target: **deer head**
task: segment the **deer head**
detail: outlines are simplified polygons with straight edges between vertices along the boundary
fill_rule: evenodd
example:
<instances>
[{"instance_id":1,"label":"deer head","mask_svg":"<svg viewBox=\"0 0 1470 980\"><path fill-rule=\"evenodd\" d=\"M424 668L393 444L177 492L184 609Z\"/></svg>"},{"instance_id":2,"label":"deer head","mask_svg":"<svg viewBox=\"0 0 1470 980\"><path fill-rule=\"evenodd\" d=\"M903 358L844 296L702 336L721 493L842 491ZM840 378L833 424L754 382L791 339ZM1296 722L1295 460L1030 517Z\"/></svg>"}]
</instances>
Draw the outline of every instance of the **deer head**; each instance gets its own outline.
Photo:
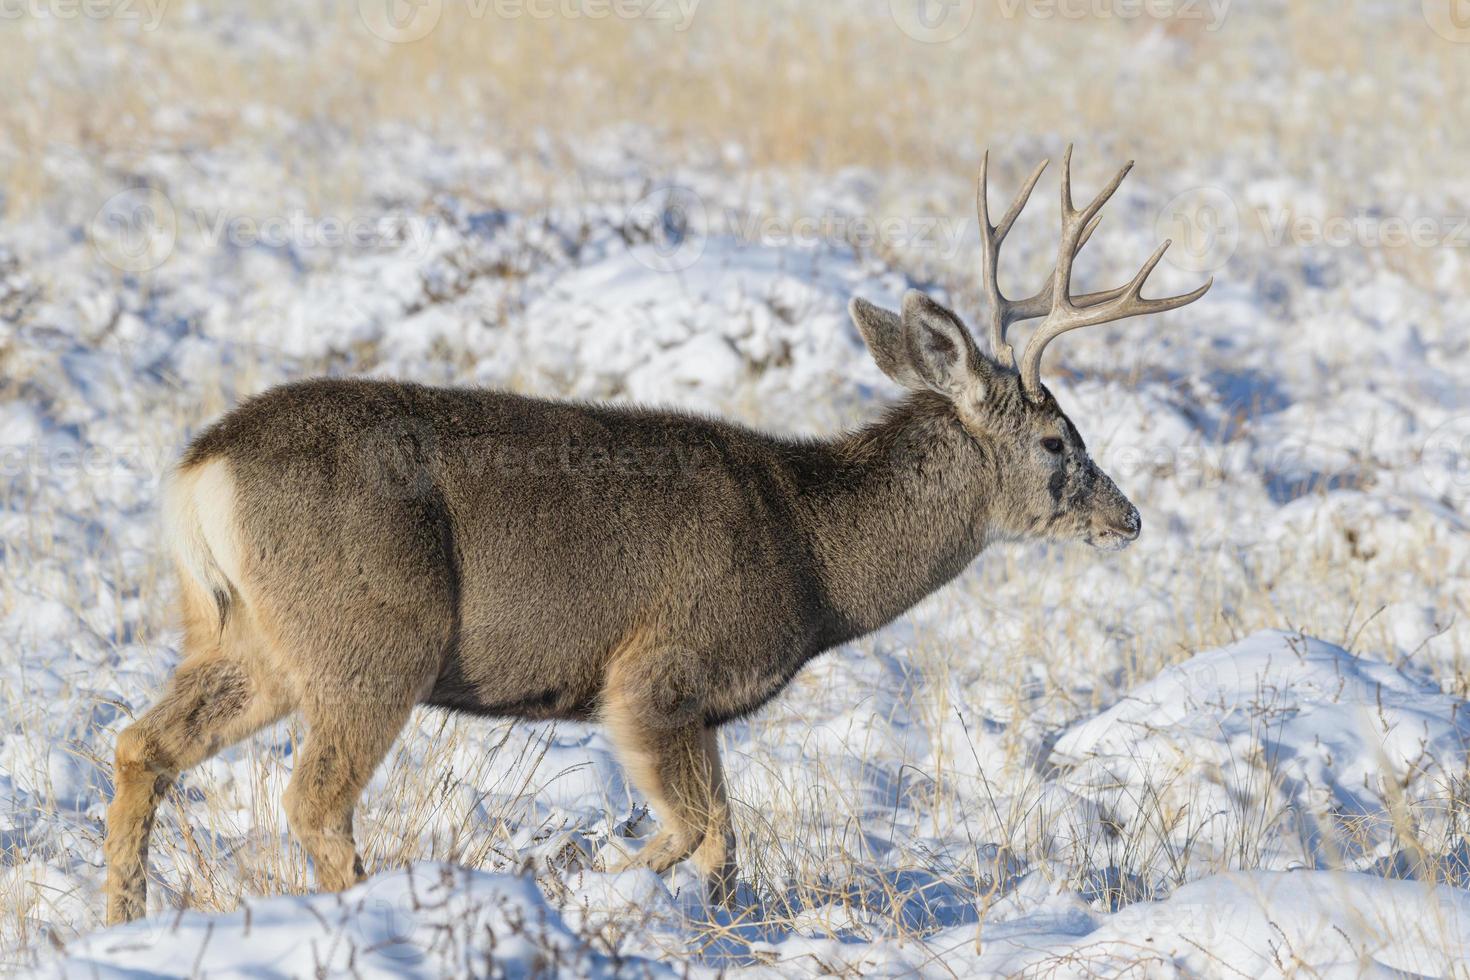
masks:
<instances>
[{"instance_id":1,"label":"deer head","mask_svg":"<svg viewBox=\"0 0 1470 980\"><path fill-rule=\"evenodd\" d=\"M1041 358L1049 342L1067 331L1142 314L1172 310L1196 301L1211 287L1212 279L1188 294L1159 299L1143 299L1141 289L1171 243L1166 239L1128 284L1100 292L1072 295L1071 276L1075 257L1097 226L1102 209L1133 165L1127 163L1089 204L1078 210L1071 200L1070 145L1063 159L1060 193L1062 228L1056 264L1044 287L1024 300L1009 300L996 283L999 249L1048 163L1037 165L997 226L990 223L987 195L988 152L978 179L977 201L982 247L982 283L988 300L990 356L979 351L970 332L955 314L918 291L907 292L899 315L856 298L850 312L880 368L896 382L914 391L938 393L950 402L958 422L973 440L973 465L992 468L997 485L990 509L990 537L1079 540L1105 550L1120 550L1138 537L1142 524L1137 510L1090 458L1081 435L1040 379ZM1043 317L1016 364L1006 331L1016 321Z\"/></svg>"}]
</instances>

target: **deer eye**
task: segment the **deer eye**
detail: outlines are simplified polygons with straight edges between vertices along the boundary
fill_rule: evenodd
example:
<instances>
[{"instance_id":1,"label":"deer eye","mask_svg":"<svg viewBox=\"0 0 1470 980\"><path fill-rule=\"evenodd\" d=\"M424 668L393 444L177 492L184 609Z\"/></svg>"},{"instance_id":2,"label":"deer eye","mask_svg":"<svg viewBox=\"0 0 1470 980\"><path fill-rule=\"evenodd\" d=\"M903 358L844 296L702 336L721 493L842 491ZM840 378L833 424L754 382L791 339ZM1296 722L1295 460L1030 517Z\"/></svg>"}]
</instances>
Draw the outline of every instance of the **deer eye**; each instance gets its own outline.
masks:
<instances>
[{"instance_id":1,"label":"deer eye","mask_svg":"<svg viewBox=\"0 0 1470 980\"><path fill-rule=\"evenodd\" d=\"M1062 439L1054 436L1042 438L1041 442L1044 449L1050 453L1055 454L1059 454L1063 451L1064 445Z\"/></svg>"}]
</instances>

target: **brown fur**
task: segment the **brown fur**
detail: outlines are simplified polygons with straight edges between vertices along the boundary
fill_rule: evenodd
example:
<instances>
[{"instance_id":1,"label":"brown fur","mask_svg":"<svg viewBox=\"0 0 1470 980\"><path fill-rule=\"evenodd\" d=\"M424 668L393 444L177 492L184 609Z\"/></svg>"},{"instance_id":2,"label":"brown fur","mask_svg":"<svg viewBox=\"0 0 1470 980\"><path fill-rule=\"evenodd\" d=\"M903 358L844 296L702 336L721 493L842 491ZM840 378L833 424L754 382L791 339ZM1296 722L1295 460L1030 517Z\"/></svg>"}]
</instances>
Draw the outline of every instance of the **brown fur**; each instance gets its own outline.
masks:
<instances>
[{"instance_id":1,"label":"brown fur","mask_svg":"<svg viewBox=\"0 0 1470 980\"><path fill-rule=\"evenodd\" d=\"M311 726L284 800L292 830L310 855L321 887L344 888L363 874L351 837L353 804L417 703L489 715L601 720L636 785L658 811L663 829L632 861L660 871L691 855L717 895L728 896L735 877L734 833L715 732L774 697L809 658L883 625L959 573L991 540L1047 536L1115 546L1137 536L1137 512L1088 458L1076 430L1049 397L1039 405L1023 397L1018 376L980 354L954 314L913 293L900 316L857 302L853 316L880 365L911 393L870 427L830 440L784 439L718 420L673 412L544 401L491 391L360 380L316 380L276 388L238 407L194 439L172 479L164 511L183 587L186 657L161 700L118 738L116 795L107 822L109 920L126 920L144 912L146 840L158 798L178 773L292 710Z\"/></svg>"}]
</instances>

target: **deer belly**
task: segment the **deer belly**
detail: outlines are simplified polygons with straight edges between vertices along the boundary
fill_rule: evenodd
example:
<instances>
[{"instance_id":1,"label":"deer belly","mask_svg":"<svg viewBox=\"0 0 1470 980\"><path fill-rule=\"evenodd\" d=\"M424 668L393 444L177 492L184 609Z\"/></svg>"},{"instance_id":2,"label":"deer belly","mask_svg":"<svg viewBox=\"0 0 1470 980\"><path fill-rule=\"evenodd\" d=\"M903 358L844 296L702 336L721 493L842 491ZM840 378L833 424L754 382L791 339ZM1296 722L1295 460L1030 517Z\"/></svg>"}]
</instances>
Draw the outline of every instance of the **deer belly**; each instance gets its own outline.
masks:
<instances>
[{"instance_id":1,"label":"deer belly","mask_svg":"<svg viewBox=\"0 0 1470 980\"><path fill-rule=\"evenodd\" d=\"M588 720L593 717L600 694L600 675L584 667L587 661L570 650L543 647L533 652L489 644L470 642L451 652L424 702L429 705L484 716L523 718L529 720Z\"/></svg>"}]
</instances>

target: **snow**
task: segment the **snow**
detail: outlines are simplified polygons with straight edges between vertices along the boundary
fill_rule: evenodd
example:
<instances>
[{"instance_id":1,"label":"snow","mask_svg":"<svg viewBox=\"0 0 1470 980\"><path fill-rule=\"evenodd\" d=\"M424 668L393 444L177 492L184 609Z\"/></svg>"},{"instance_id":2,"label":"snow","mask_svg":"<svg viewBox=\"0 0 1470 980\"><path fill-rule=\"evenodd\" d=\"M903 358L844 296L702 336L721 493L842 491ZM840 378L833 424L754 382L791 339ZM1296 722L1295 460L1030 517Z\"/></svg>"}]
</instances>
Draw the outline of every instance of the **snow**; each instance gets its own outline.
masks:
<instances>
[{"instance_id":1,"label":"snow","mask_svg":"<svg viewBox=\"0 0 1470 980\"><path fill-rule=\"evenodd\" d=\"M1275 846L1255 857L1262 868L1363 867L1392 862L1404 843L1394 822L1414 810L1420 835L1446 837L1448 811L1440 805L1463 769L1465 745L1470 744L1470 713L1465 702L1382 661L1352 656L1341 648L1313 638L1269 630L1167 669L1107 710L1066 730L1053 746L1052 762L1067 768L1058 785L1094 806L1106 807L1113 822L1148 824L1166 814L1181 814L1160 845L1161 859L1188 849L1198 858L1213 853L1219 860L1251 838L1258 847L1263 824L1279 823L1266 838Z\"/></svg>"},{"instance_id":2,"label":"snow","mask_svg":"<svg viewBox=\"0 0 1470 980\"><path fill-rule=\"evenodd\" d=\"M1462 966L1460 955L1470 934L1470 895L1459 889L1431 888L1409 881L1391 881L1344 872L1252 872L1220 875L1185 884L1163 901L1136 903L1074 936L1066 936L1067 926L1088 924L1085 914L1047 930L1047 922L1013 921L990 934L994 951L976 963L977 970L1003 975L1045 967L1066 975L1108 976L1135 975L1145 968L1150 976L1236 975L1271 976L1304 972L1323 977L1453 976Z\"/></svg>"},{"instance_id":3,"label":"snow","mask_svg":"<svg viewBox=\"0 0 1470 980\"><path fill-rule=\"evenodd\" d=\"M1254 976L1309 968L1327 976L1452 975L1470 943L1470 891L1433 882L1380 876L1414 870L1395 849L1412 803L1441 801L1466 752L1465 702L1394 666L1297 633L1264 631L1169 668L1061 734L1051 750L1052 792L1068 796L1074 812L1051 809L1051 821L1069 827L1106 819L1111 831L1173 859L1228 866L1231 848L1254 847L1257 870L1208 874L1180 884L1159 901L1128 894L1129 882L1102 882L1100 903L987 846L980 855L998 878L986 904L935 879L904 897L903 916L922 929L922 941L877 935L867 943L821 938L834 920L852 916L851 896L842 890L773 924L746 888L734 911L708 907L680 871L671 885L646 871L599 874L582 865L550 875L494 874L429 861L386 872L345 893L246 900L240 910L217 917L195 912L167 913L70 942L62 956L40 963L37 976L302 974L353 969L365 975L441 975L495 969L510 977L554 969L576 976L663 975L658 958L713 926L723 938L693 961L697 976L736 966L774 976L805 960L893 974L922 969L941 950L948 968L978 976L1040 969L1105 977L1148 967L1166 975L1209 974L1225 966ZM610 758L594 734L576 745L554 744L541 757L544 770L563 773L531 801L551 822L561 813L627 809L627 799L606 800L606 787L619 784ZM886 758L896 747L875 742L869 718L838 714L814 725L790 763L805 755ZM46 793L77 794L75 766L52 753L42 762L4 759L8 771L42 773L54 766ZM1453 819L1445 807L1414 807L1415 820ZM630 935L611 952L586 937ZM891 716L899 701L890 698L881 712L902 729L913 723ZM1419 826L1417 840L1435 840L1435 828ZM1158 843L1138 843L1168 823Z\"/></svg>"},{"instance_id":4,"label":"snow","mask_svg":"<svg viewBox=\"0 0 1470 980\"><path fill-rule=\"evenodd\" d=\"M673 970L654 962L631 957L615 963L572 933L530 880L426 863L383 875L343 893L249 901L230 915L214 917L192 912L157 920L141 921L91 936L73 946L66 961L45 972L55 977L122 978L140 974L298 976L350 973L360 976L433 977L464 975L607 977L616 975L673 976Z\"/></svg>"},{"instance_id":5,"label":"snow","mask_svg":"<svg viewBox=\"0 0 1470 980\"><path fill-rule=\"evenodd\" d=\"M771 958L799 962L804 958L896 975L926 968L941 951L949 968L964 975L1009 975L1044 969L1068 976L1132 975L1145 966L1155 975L1209 975L1224 966L1257 977L1308 967L1321 976L1452 975L1457 951L1470 941L1470 896L1463 891L1339 872L1250 872L1216 875L1184 885L1163 901L1136 903L1110 916L1099 916L1071 895L1036 895L1028 912L977 929L972 919L905 946L864 948L780 934L768 926L725 922L725 940L707 954L691 975L716 976L721 968L781 977ZM70 945L67 956L36 971L37 977L120 978L140 975L293 976L351 973L362 976L535 975L660 977L680 975L659 959L625 953L609 956L583 938L629 927L674 928L682 915L664 883L647 871L587 876L578 887L562 890L564 909L553 908L530 879L425 862L377 877L344 893L246 900L237 912L216 916L185 911L93 934ZM927 913L966 921L964 909L939 909Z\"/></svg>"},{"instance_id":6,"label":"snow","mask_svg":"<svg viewBox=\"0 0 1470 980\"><path fill-rule=\"evenodd\" d=\"M1191 131L1169 135L1179 160L1140 161L1078 267L1086 288L1125 281L1154 246L1172 200L1199 188L1223 193L1239 212L1207 297L1185 311L1068 335L1048 357L1047 380L1101 464L1143 512L1143 537L1119 556L1031 544L996 546L953 584L883 631L813 662L773 705L721 732L736 813L743 880L734 910L709 908L688 866L659 877L596 870L650 837L657 826L595 726L515 724L420 711L368 788L355 823L372 879L343 895L301 894L309 878L279 805L303 731L288 720L184 775L158 813L147 921L103 929L101 844L116 734L152 701L181 653L156 516L159 476L193 433L238 400L283 380L327 372L499 386L534 395L674 404L792 433L829 434L873 419L896 392L871 362L845 312L853 294L893 307L906 287L928 288L978 323L972 172L982 134L991 145L996 201L1064 137L1006 122L955 140L947 111L945 155L830 173L758 162L734 134L714 152L669 157L655 132L616 120L578 136L564 158L502 144L492 123L459 131L400 123L363 124L347 144L268 104L244 113L246 127L175 153L143 144L119 155L48 146L41 201L0 225L0 971L50 976L368 974L522 973L554 965L574 975L875 974L1464 976L1470 949L1466 695L1470 695L1469 258L1464 248L1315 247L1271 238L1282 216L1330 217L1345 207L1317 170L1282 166L1290 144L1334 146L1333 168L1370 172L1347 212L1460 214L1466 182L1427 180L1398 149L1418 136L1408 123L1316 113L1342 84L1326 72L1285 73L1274 14L1257 21L1241 6L1221 34L1242 31L1247 79L1233 97L1300 125L1299 102L1325 127L1285 139L1244 130L1230 153L1190 152ZM1041 281L1054 244L1054 171L1005 245L1007 289ZM319 145L362 184L349 206L308 192L292 152ZM1077 118L1074 108L1080 186L1096 187L1131 135ZM243 14L188 11L249 49L294 43ZM1051 72L1059 55L1030 35L995 56ZM218 230L219 217L285 221L285 242ZM1156 271L1158 293L1194 287L1203 271L1168 260ZM1158 30L1138 52L1154 59L1188 55L1188 39ZM319 233L344 218L373 233L354 246L325 246ZM1459 104L1436 78L1395 67L1430 103ZM893 217L918 219L873 243L846 235ZM134 249L139 206L173 222ZM840 230L790 235L805 218ZM160 130L199 122L161 114Z\"/></svg>"}]
</instances>

